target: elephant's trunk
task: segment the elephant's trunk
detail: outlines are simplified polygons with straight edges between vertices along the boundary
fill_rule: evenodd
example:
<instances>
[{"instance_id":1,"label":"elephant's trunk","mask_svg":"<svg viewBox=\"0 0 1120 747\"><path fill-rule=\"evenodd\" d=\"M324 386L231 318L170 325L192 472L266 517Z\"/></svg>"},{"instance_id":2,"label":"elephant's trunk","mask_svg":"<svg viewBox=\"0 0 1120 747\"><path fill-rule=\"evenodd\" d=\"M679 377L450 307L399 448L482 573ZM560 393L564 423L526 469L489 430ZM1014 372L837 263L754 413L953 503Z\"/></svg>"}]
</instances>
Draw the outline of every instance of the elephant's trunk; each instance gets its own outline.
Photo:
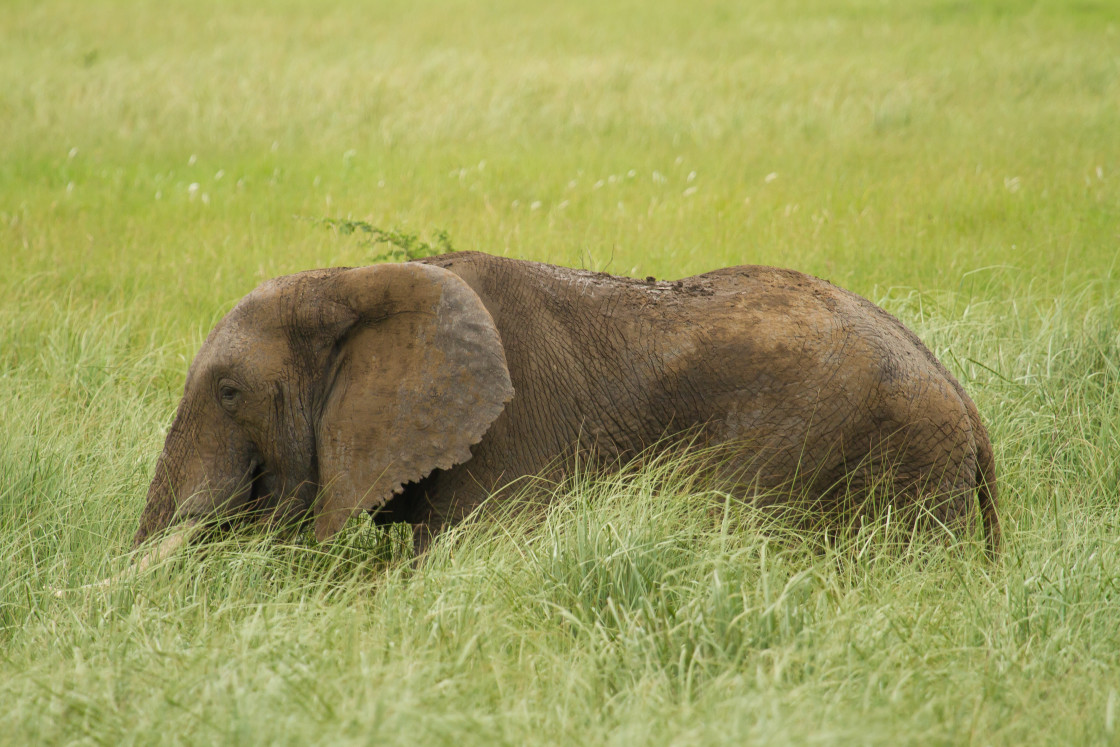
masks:
<instances>
[{"instance_id":1,"label":"elephant's trunk","mask_svg":"<svg viewBox=\"0 0 1120 747\"><path fill-rule=\"evenodd\" d=\"M167 457L169 449L165 447L157 462L154 475L147 494L146 504L132 543L133 550L137 548L151 536L157 534L169 526L175 513L176 503L172 477L169 473L172 468L168 465L172 460ZM172 440L169 434L168 443Z\"/></svg>"},{"instance_id":2,"label":"elephant's trunk","mask_svg":"<svg viewBox=\"0 0 1120 747\"><path fill-rule=\"evenodd\" d=\"M199 405L186 396L169 431L148 490L146 504L133 540L133 549L137 548L150 538L177 524L234 515L251 499L255 473L261 464L251 443L230 433L221 414L209 412L204 403Z\"/></svg>"}]
</instances>

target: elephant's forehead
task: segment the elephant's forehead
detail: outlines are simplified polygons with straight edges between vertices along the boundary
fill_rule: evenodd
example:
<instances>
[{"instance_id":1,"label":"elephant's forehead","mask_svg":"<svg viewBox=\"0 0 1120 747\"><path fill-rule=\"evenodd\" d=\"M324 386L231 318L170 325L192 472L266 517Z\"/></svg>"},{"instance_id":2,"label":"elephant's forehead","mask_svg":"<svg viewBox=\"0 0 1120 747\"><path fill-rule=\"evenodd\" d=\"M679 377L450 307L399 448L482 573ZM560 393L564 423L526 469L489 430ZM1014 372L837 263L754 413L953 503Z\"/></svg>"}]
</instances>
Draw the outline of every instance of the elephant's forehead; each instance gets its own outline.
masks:
<instances>
[{"instance_id":1,"label":"elephant's forehead","mask_svg":"<svg viewBox=\"0 0 1120 747\"><path fill-rule=\"evenodd\" d=\"M313 311L325 303L322 292L327 280L351 268L340 267L314 270L273 278L262 283L242 299L226 317L230 324L251 324L263 329L273 326L278 327L291 324L309 312Z\"/></svg>"},{"instance_id":2,"label":"elephant's forehead","mask_svg":"<svg viewBox=\"0 0 1120 747\"><path fill-rule=\"evenodd\" d=\"M290 357L290 344L293 336L311 327L322 327L324 319L336 312L334 302L327 299L323 292L327 280L348 268L320 269L274 278L264 282L240 300L212 330L195 360L200 368L242 366L251 361L264 365L273 365Z\"/></svg>"},{"instance_id":3,"label":"elephant's forehead","mask_svg":"<svg viewBox=\"0 0 1120 747\"><path fill-rule=\"evenodd\" d=\"M192 369L200 374L207 372L213 374L235 369L242 370L248 366L255 368L253 364L264 362L270 349L282 354L275 335L256 327L237 323L228 316L213 329L196 356Z\"/></svg>"},{"instance_id":4,"label":"elephant's forehead","mask_svg":"<svg viewBox=\"0 0 1120 747\"><path fill-rule=\"evenodd\" d=\"M225 366L246 359L250 356L259 357L282 341L285 327L284 318L291 313L287 311L296 303L283 289L274 289L263 292L258 288L240 301L212 330L196 358L196 362L203 365Z\"/></svg>"},{"instance_id":5,"label":"elephant's forehead","mask_svg":"<svg viewBox=\"0 0 1120 747\"><path fill-rule=\"evenodd\" d=\"M255 388L265 381L281 378L286 370L290 356L288 347L280 336L266 333L239 325L220 324L213 331L197 354L188 372L186 387L188 391L218 380L225 376L232 376L240 385Z\"/></svg>"},{"instance_id":6,"label":"elephant's forehead","mask_svg":"<svg viewBox=\"0 0 1120 747\"><path fill-rule=\"evenodd\" d=\"M281 319L295 301L285 292L261 293L257 289L242 299L214 328L210 339L215 343L230 345L252 338L259 338L275 331L281 326Z\"/></svg>"},{"instance_id":7,"label":"elephant's forehead","mask_svg":"<svg viewBox=\"0 0 1120 747\"><path fill-rule=\"evenodd\" d=\"M276 314L282 307L297 303L307 290L308 281L313 281L317 278L309 277L310 273L301 273L267 280L241 299L229 315L235 320L259 314Z\"/></svg>"}]
</instances>

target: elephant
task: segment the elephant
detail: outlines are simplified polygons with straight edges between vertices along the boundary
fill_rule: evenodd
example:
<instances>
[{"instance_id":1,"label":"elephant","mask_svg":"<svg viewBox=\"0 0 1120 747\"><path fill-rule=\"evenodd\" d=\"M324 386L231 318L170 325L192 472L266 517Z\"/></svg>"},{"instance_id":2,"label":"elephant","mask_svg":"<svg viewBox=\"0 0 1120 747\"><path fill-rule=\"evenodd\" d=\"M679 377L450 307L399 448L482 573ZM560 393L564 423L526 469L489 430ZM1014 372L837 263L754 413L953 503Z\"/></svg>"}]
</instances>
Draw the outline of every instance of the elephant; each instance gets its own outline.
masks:
<instances>
[{"instance_id":1,"label":"elephant","mask_svg":"<svg viewBox=\"0 0 1120 747\"><path fill-rule=\"evenodd\" d=\"M352 517L367 511L376 523L410 523L418 555L435 537L488 503L525 499L508 487L529 476L555 474L575 459L603 470L679 437L717 449L728 493L765 507L803 500L824 520L877 506L915 517L916 526L960 530L982 525L989 551L998 552L1000 536L993 448L976 407L957 380L904 324L873 303L826 281L791 270L760 266L732 267L674 281L643 280L473 252L461 252L407 262L306 271L266 281L242 299L211 331L188 370L185 390L157 463L132 547L179 527L250 520L312 529L319 542L332 537Z\"/></svg>"}]
</instances>

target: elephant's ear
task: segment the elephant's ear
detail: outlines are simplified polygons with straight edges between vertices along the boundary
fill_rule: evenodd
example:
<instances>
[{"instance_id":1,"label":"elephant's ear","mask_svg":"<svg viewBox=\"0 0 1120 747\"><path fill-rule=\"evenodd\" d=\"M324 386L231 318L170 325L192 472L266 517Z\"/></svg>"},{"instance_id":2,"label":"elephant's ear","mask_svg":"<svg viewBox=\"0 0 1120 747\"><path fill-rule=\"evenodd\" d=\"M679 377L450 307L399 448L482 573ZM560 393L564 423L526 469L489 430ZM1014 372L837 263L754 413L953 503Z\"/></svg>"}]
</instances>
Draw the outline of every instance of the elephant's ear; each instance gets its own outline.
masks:
<instances>
[{"instance_id":1,"label":"elephant's ear","mask_svg":"<svg viewBox=\"0 0 1120 747\"><path fill-rule=\"evenodd\" d=\"M321 493L315 507L315 532L320 541L334 534L355 513L382 505L407 482L420 480L436 468L446 469L471 458L470 446L478 442L514 394L498 330L478 295L458 276L440 267L409 263L346 270L328 281L331 300L353 311L353 318L340 332L317 431Z\"/></svg>"}]
</instances>

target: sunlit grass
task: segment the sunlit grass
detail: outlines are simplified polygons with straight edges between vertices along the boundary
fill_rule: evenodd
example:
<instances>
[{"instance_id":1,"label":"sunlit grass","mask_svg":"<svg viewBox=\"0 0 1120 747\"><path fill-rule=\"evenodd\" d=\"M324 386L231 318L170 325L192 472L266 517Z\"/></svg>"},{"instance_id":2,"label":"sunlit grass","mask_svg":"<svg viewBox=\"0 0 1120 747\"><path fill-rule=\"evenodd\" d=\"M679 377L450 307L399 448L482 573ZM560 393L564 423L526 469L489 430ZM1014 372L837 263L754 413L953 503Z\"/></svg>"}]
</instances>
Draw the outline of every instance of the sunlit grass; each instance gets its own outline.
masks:
<instances>
[{"instance_id":1,"label":"sunlit grass","mask_svg":"<svg viewBox=\"0 0 1120 747\"><path fill-rule=\"evenodd\" d=\"M0 17L0 570L0 742L479 743L1105 743L1117 740L1120 580L1120 307L1116 277L1120 252L1120 71L1116 64L1117 21L1106 5L1015 2L578 3L541 9L515 2L234 4L195 2L10 2ZM390 248L329 227L337 218L469 249L666 279L742 262L804 269L864 294L905 320L960 379L979 405L995 444L1006 543L1001 560L990 564L972 541L899 547L882 521L830 543L721 504L682 461L565 486L546 519L470 523L440 541L422 564L412 565L405 535L356 523L330 545L245 531L187 551L105 590L69 590L125 569L144 494L190 359L215 320L263 278L312 267L370 262Z\"/></svg>"}]
</instances>

